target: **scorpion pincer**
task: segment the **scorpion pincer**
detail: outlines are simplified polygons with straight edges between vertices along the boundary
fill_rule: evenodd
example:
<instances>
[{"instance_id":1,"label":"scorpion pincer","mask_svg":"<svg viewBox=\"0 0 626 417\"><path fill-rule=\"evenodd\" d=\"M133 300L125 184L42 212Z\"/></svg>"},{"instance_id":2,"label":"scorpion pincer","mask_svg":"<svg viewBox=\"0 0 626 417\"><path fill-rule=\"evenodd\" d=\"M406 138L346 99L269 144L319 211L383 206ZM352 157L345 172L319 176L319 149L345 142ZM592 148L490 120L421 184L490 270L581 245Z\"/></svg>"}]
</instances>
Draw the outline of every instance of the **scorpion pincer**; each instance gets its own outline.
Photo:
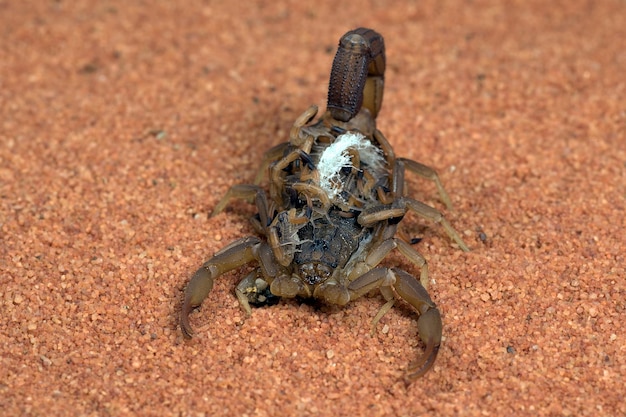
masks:
<instances>
[{"instance_id":1,"label":"scorpion pincer","mask_svg":"<svg viewBox=\"0 0 626 417\"><path fill-rule=\"evenodd\" d=\"M407 195L405 173L410 172L434 183L444 204L451 209L451 202L436 173L432 168L412 160L396 157L388 141L376 127L375 121L382 104L385 64L385 52L383 37L371 29L359 28L348 32L341 38L331 71L326 112L316 121L317 107L312 105L294 123L288 140L267 151L254 184L234 185L216 206L211 216L217 215L234 199L253 199L258 212L251 220L260 237L244 237L223 248L197 270L186 287L179 322L184 336L189 339L193 334L188 315L209 295L216 278L229 271L252 262L258 265L235 289L243 310L251 314L251 304L264 304L269 298L284 297L314 298L329 304L342 306L378 288L387 302L373 319L372 330L398 297L408 303L418 314L418 333L425 346L425 353L409 367L406 378L410 381L422 376L431 368L436 358L442 338L441 314L427 292L428 270L425 259L405 241L395 235L399 223L408 211L441 225L449 237L464 251L469 250L459 235L439 211ZM381 266L381 261L395 249L421 270L419 280L402 269ZM259 185L266 172L269 179L267 191Z\"/></svg>"}]
</instances>

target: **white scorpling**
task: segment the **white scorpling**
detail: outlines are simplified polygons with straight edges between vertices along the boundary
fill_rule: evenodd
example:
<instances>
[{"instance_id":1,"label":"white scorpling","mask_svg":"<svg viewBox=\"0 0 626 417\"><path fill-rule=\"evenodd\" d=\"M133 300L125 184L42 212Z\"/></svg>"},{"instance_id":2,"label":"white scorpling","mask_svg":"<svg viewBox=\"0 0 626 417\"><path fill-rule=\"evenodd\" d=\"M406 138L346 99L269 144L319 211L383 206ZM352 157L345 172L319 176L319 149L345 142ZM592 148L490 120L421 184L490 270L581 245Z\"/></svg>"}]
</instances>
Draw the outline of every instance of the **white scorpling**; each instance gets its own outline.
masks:
<instances>
[{"instance_id":1,"label":"white scorpling","mask_svg":"<svg viewBox=\"0 0 626 417\"><path fill-rule=\"evenodd\" d=\"M331 201L336 202L342 189L340 182L340 178L339 173L342 168L353 167L350 156L348 152L350 148L358 151L362 163L367 164L368 170L374 173L384 169L385 164L385 160L381 150L362 134L357 132L348 132L337 137L335 141L323 151L317 166L320 176L320 187L326 191Z\"/></svg>"}]
</instances>

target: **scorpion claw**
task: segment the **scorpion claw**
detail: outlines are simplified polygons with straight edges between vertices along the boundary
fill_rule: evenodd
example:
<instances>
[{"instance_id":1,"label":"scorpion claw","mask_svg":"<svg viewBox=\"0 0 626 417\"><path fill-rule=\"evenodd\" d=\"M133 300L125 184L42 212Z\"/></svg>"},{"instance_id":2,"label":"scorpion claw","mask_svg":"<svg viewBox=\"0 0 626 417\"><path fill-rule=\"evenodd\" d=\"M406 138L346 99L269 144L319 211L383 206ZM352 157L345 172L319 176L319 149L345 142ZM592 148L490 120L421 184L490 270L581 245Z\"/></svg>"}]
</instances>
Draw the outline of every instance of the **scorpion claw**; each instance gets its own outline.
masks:
<instances>
[{"instance_id":1,"label":"scorpion claw","mask_svg":"<svg viewBox=\"0 0 626 417\"><path fill-rule=\"evenodd\" d=\"M414 380L422 376L433 366L439 350L442 336L442 322L440 313L435 304L431 299L423 285L415 278L401 269L393 268L392 271L395 281L394 288L398 294L402 298L417 310L419 317L417 322L420 339L425 343L426 347L424 354L415 362L409 366L407 380Z\"/></svg>"},{"instance_id":2,"label":"scorpion claw","mask_svg":"<svg viewBox=\"0 0 626 417\"><path fill-rule=\"evenodd\" d=\"M189 315L193 309L190 304L185 303L181 312L180 323L181 328L183 335L185 339L192 339L194 332L189 322Z\"/></svg>"},{"instance_id":3,"label":"scorpion claw","mask_svg":"<svg viewBox=\"0 0 626 417\"><path fill-rule=\"evenodd\" d=\"M415 362L410 365L406 377L407 380L412 381L424 375L433 365L436 359L440 346L442 331L442 324L440 312L437 308L432 308L423 313L418 320L418 330L421 340L427 345L424 354Z\"/></svg>"},{"instance_id":4,"label":"scorpion claw","mask_svg":"<svg viewBox=\"0 0 626 417\"><path fill-rule=\"evenodd\" d=\"M204 266L198 269L191 279L185 291L184 299L181 310L180 324L183 335L186 339L191 339L194 333L189 321L189 315L193 309L199 306L212 289L214 280L211 267L206 267Z\"/></svg>"},{"instance_id":5,"label":"scorpion claw","mask_svg":"<svg viewBox=\"0 0 626 417\"><path fill-rule=\"evenodd\" d=\"M253 260L257 256L260 239L253 237L248 237L237 240L216 253L215 255L195 272L188 284L185 290L183 303L181 309L180 324L182 332L185 338L191 338L194 333L189 322L189 315L194 308L199 307L204 300L212 290L215 279L224 273L243 265Z\"/></svg>"}]
</instances>

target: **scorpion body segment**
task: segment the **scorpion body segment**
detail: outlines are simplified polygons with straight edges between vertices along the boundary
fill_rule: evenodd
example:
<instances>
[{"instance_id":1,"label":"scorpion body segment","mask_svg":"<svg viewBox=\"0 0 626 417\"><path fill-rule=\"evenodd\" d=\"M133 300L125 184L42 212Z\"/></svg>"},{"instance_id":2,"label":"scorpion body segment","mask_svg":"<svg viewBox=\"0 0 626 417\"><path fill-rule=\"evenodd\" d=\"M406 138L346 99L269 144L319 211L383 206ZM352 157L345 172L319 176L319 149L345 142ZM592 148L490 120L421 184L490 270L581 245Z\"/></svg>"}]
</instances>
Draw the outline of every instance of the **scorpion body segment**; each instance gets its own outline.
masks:
<instances>
[{"instance_id":1,"label":"scorpion body segment","mask_svg":"<svg viewBox=\"0 0 626 417\"><path fill-rule=\"evenodd\" d=\"M405 241L394 235L399 223L407 213L411 212L441 225L449 237L463 250L469 250L459 235L439 211L407 195L405 173L410 172L435 183L443 203L450 208L450 200L434 170L415 161L396 157L388 141L376 127L375 119L381 107L385 62L383 36L370 29L359 28L344 34L332 67L328 97L328 110L314 122L318 107L312 105L294 122L288 141L271 148L263 158L262 171L269 174L269 192L258 185L234 185L215 208L213 215L219 214L233 199L254 199L258 213L251 221L261 236L240 239L218 252L193 275L185 290L180 321L183 335L189 339L193 334L188 315L208 296L216 279L223 274L253 261L259 266L241 281L236 290L237 297L247 314L251 312L250 304L262 304L265 300L286 297L314 298L329 304L342 306L378 288L387 301L373 320L373 328L398 298L409 304L418 314L418 333L425 346L425 354L408 368L407 379L414 380L428 371L435 361L442 337L441 314L427 292L428 270L425 259ZM381 261L395 249L421 270L419 280L402 269L381 266ZM264 177L257 175L257 184Z\"/></svg>"},{"instance_id":2,"label":"scorpion body segment","mask_svg":"<svg viewBox=\"0 0 626 417\"><path fill-rule=\"evenodd\" d=\"M376 117L382 104L382 100L384 84L385 58L384 41L381 35L370 29L359 28L348 32L340 39L338 50L334 59L330 79L327 106L333 117L337 120L345 122L356 116L362 105L370 111L372 117Z\"/></svg>"}]
</instances>

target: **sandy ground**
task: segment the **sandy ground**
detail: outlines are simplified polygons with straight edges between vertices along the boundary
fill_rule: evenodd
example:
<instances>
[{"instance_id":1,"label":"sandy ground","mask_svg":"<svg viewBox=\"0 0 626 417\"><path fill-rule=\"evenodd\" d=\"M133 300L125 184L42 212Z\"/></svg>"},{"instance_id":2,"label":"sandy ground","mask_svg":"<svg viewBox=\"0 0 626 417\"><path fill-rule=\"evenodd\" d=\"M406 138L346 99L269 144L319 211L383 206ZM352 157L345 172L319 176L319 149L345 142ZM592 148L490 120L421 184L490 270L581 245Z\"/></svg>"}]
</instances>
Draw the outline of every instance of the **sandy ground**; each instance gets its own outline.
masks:
<instances>
[{"instance_id":1,"label":"sandy ground","mask_svg":"<svg viewBox=\"0 0 626 417\"><path fill-rule=\"evenodd\" d=\"M625 416L623 382L626 377L625 327L626 291L626 4L623 0L542 2L448 1L425 0L416 2L254 1L238 7L235 2L52 1L0 2L0 295L0 407L5 415L350 416L486 415L571 416ZM388 61L384 106L377 123L399 154L437 168L456 208L445 214L473 249L467 254L454 247L441 229L411 215L403 221L405 234L424 238L416 247L428 259L432 280L430 292L443 314L445 339L434 370L407 388L402 381L403 369L423 350L410 309L399 306L384 317L374 338L369 336L370 321L383 302L380 295L361 299L340 310L321 309L289 300L244 317L232 290L247 269L224 275L192 322L199 334L190 342L184 341L176 322L182 291L190 275L208 257L234 239L254 233L247 220L254 208L242 201L214 219L207 216L229 186L253 180L264 150L285 140L295 118L313 102L324 108L330 66L339 36L356 26L370 26L385 35ZM412 189L421 200L443 209L431 185L412 178ZM396 253L385 262L418 272Z\"/></svg>"}]
</instances>

